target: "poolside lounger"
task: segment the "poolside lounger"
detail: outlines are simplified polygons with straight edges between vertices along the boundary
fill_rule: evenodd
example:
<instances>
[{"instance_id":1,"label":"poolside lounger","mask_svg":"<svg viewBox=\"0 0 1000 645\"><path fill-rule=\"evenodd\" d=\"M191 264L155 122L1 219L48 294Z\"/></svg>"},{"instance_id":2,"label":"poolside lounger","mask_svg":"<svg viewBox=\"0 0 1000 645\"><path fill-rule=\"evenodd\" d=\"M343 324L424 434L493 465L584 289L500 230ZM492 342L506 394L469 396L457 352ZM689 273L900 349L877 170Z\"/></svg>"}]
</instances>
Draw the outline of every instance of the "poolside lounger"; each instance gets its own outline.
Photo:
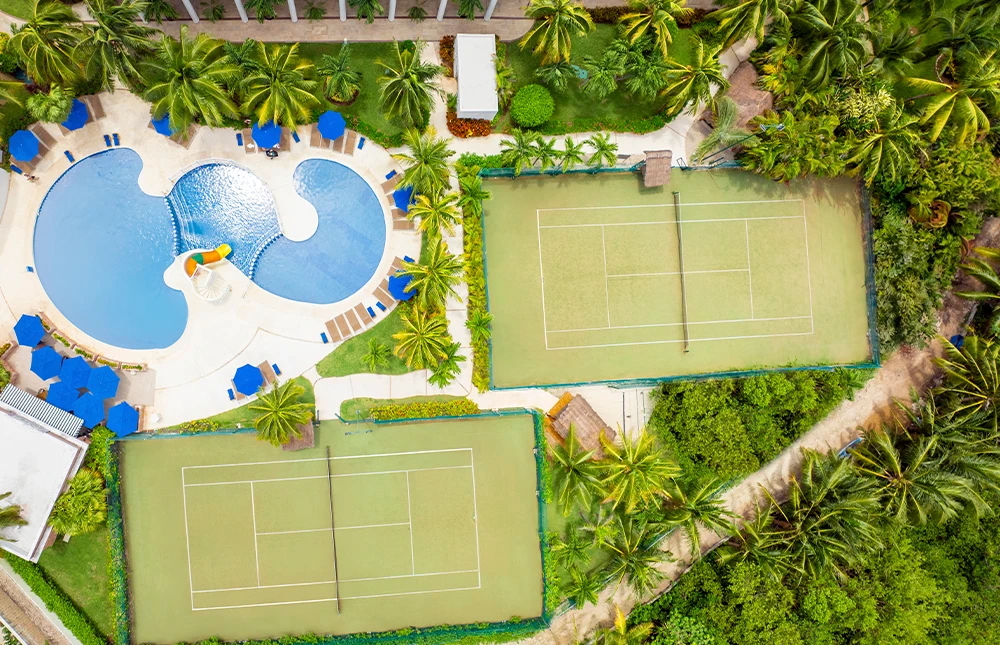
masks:
<instances>
[{"instance_id":1,"label":"poolside lounger","mask_svg":"<svg viewBox=\"0 0 1000 645\"><path fill-rule=\"evenodd\" d=\"M28 128L39 140L41 144L47 148L51 148L56 144L56 140L51 135L48 130L39 123L37 123Z\"/></svg>"},{"instance_id":2,"label":"poolside lounger","mask_svg":"<svg viewBox=\"0 0 1000 645\"><path fill-rule=\"evenodd\" d=\"M341 340L342 336L334 320L330 320L325 324L326 328L329 333L329 337L332 342L337 342Z\"/></svg>"},{"instance_id":3,"label":"poolside lounger","mask_svg":"<svg viewBox=\"0 0 1000 645\"><path fill-rule=\"evenodd\" d=\"M413 230L416 228L416 223L405 219L397 219L393 221L393 230L398 230L402 231Z\"/></svg>"},{"instance_id":4,"label":"poolside lounger","mask_svg":"<svg viewBox=\"0 0 1000 645\"><path fill-rule=\"evenodd\" d=\"M380 287L375 289L374 295L378 300L378 306L382 311L386 311L388 307L393 304L393 300L389 294Z\"/></svg>"},{"instance_id":5,"label":"poolside lounger","mask_svg":"<svg viewBox=\"0 0 1000 645\"><path fill-rule=\"evenodd\" d=\"M392 268L398 270L396 271L403 269L403 267L402 260L398 257L394 258L394 259L391 264Z\"/></svg>"},{"instance_id":6,"label":"poolside lounger","mask_svg":"<svg viewBox=\"0 0 1000 645\"><path fill-rule=\"evenodd\" d=\"M347 135L342 135L336 139L332 141L331 148L335 152L343 152L343 145Z\"/></svg>"},{"instance_id":7,"label":"poolside lounger","mask_svg":"<svg viewBox=\"0 0 1000 645\"><path fill-rule=\"evenodd\" d=\"M328 344L329 340L326 333L325 332L321 332L320 336L322 341L324 344Z\"/></svg>"},{"instance_id":8,"label":"poolside lounger","mask_svg":"<svg viewBox=\"0 0 1000 645\"><path fill-rule=\"evenodd\" d=\"M243 139L243 146L246 154L254 154L260 151L254 142L253 142L251 130L250 128L246 128L242 131Z\"/></svg>"},{"instance_id":9,"label":"poolside lounger","mask_svg":"<svg viewBox=\"0 0 1000 645\"><path fill-rule=\"evenodd\" d=\"M75 158L73 156L70 152L70 151L67 150L63 152L66 157L70 162L70 163L74 163L75 162Z\"/></svg>"},{"instance_id":10,"label":"poolside lounger","mask_svg":"<svg viewBox=\"0 0 1000 645\"><path fill-rule=\"evenodd\" d=\"M381 184L382 189L388 196L392 193L399 181L399 176L394 174L391 178Z\"/></svg>"},{"instance_id":11,"label":"poolside lounger","mask_svg":"<svg viewBox=\"0 0 1000 645\"><path fill-rule=\"evenodd\" d=\"M376 313L373 309L372 307L367 307L366 309L370 317L373 319L376 317Z\"/></svg>"},{"instance_id":12,"label":"poolside lounger","mask_svg":"<svg viewBox=\"0 0 1000 645\"><path fill-rule=\"evenodd\" d=\"M192 124L185 133L177 132L168 137L170 140L186 149L189 149L195 135L197 131Z\"/></svg>"},{"instance_id":13,"label":"poolside lounger","mask_svg":"<svg viewBox=\"0 0 1000 645\"><path fill-rule=\"evenodd\" d=\"M357 138L357 133L350 129L347 133L347 138L344 150L344 154L353 155L356 148Z\"/></svg>"},{"instance_id":14,"label":"poolside lounger","mask_svg":"<svg viewBox=\"0 0 1000 645\"><path fill-rule=\"evenodd\" d=\"M371 324L373 320L373 316L368 313L362 304L357 304L354 309L364 326L367 326Z\"/></svg>"},{"instance_id":15,"label":"poolside lounger","mask_svg":"<svg viewBox=\"0 0 1000 645\"><path fill-rule=\"evenodd\" d=\"M112 138L113 136L114 145L116 146L120 146L120 141L119 134L117 133L113 133Z\"/></svg>"},{"instance_id":16,"label":"poolside lounger","mask_svg":"<svg viewBox=\"0 0 1000 645\"><path fill-rule=\"evenodd\" d=\"M238 147L243 147L243 137L242 133L238 132L237 134L236 132L236 138Z\"/></svg>"},{"instance_id":17,"label":"poolside lounger","mask_svg":"<svg viewBox=\"0 0 1000 645\"><path fill-rule=\"evenodd\" d=\"M264 380L267 385L271 385L275 383L277 379L276 375L271 366L267 361L261 363L258 367L263 375Z\"/></svg>"},{"instance_id":18,"label":"poolside lounger","mask_svg":"<svg viewBox=\"0 0 1000 645\"><path fill-rule=\"evenodd\" d=\"M280 133L278 149L283 150L290 150L291 145L290 141L289 130L288 128L281 128Z\"/></svg>"},{"instance_id":19,"label":"poolside lounger","mask_svg":"<svg viewBox=\"0 0 1000 645\"><path fill-rule=\"evenodd\" d=\"M317 125L314 124L311 130L310 139L310 147L317 148L324 147L323 139L322 135L319 130Z\"/></svg>"},{"instance_id":20,"label":"poolside lounger","mask_svg":"<svg viewBox=\"0 0 1000 645\"><path fill-rule=\"evenodd\" d=\"M277 376L281 376L282 373L280 369L277 364L272 364L272 368Z\"/></svg>"},{"instance_id":21,"label":"poolside lounger","mask_svg":"<svg viewBox=\"0 0 1000 645\"><path fill-rule=\"evenodd\" d=\"M248 397L241 393L231 380L231 385L233 386L233 390L236 401L241 401Z\"/></svg>"},{"instance_id":22,"label":"poolside lounger","mask_svg":"<svg viewBox=\"0 0 1000 645\"><path fill-rule=\"evenodd\" d=\"M233 389L228 389L227 392L228 392L229 400L235 400L235 396L234 391Z\"/></svg>"},{"instance_id":23,"label":"poolside lounger","mask_svg":"<svg viewBox=\"0 0 1000 645\"><path fill-rule=\"evenodd\" d=\"M91 96L82 97L85 103L89 104L90 111L94 119L95 120L103 118L106 116L101 102L98 95L89 95Z\"/></svg>"},{"instance_id":24,"label":"poolside lounger","mask_svg":"<svg viewBox=\"0 0 1000 645\"><path fill-rule=\"evenodd\" d=\"M109 135L105 134L103 136L106 146L107 147L111 147L112 143L111 139Z\"/></svg>"},{"instance_id":25,"label":"poolside lounger","mask_svg":"<svg viewBox=\"0 0 1000 645\"><path fill-rule=\"evenodd\" d=\"M360 331L363 329L363 325L360 322L355 314L354 310L349 310L344 313L351 327L355 333Z\"/></svg>"},{"instance_id":26,"label":"poolside lounger","mask_svg":"<svg viewBox=\"0 0 1000 645\"><path fill-rule=\"evenodd\" d=\"M334 319L341 334L342 338L346 339L352 335L351 329L344 315L342 314Z\"/></svg>"},{"instance_id":27,"label":"poolside lounger","mask_svg":"<svg viewBox=\"0 0 1000 645\"><path fill-rule=\"evenodd\" d=\"M380 301L376 303L376 306L383 312L387 310L386 306Z\"/></svg>"},{"instance_id":28,"label":"poolside lounger","mask_svg":"<svg viewBox=\"0 0 1000 645\"><path fill-rule=\"evenodd\" d=\"M407 219L407 213L401 209L397 208L393 208L391 212L394 220L398 220Z\"/></svg>"}]
</instances>

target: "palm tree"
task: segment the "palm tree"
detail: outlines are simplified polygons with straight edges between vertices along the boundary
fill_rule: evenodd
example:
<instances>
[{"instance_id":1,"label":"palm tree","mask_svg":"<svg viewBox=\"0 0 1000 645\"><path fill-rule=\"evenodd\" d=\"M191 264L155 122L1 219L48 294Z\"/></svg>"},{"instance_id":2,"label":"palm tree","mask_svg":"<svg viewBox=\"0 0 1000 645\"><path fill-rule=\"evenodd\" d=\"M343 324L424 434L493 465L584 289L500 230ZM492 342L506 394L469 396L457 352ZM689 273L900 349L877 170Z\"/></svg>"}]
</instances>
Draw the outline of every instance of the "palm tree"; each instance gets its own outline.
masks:
<instances>
[{"instance_id":1,"label":"palm tree","mask_svg":"<svg viewBox=\"0 0 1000 645\"><path fill-rule=\"evenodd\" d=\"M469 20L474 20L477 11L483 11L483 6L480 0L459 0L459 4L458 15Z\"/></svg>"},{"instance_id":2,"label":"palm tree","mask_svg":"<svg viewBox=\"0 0 1000 645\"><path fill-rule=\"evenodd\" d=\"M256 64L256 54L258 45L258 41L247 37L242 43L230 42L226 41L223 45L224 54L227 58L227 62L239 69L239 75L241 78L249 75Z\"/></svg>"},{"instance_id":3,"label":"palm tree","mask_svg":"<svg viewBox=\"0 0 1000 645\"><path fill-rule=\"evenodd\" d=\"M481 177L477 174L460 176L459 181L461 190L458 205L464 212L468 216L478 218L482 216L483 212L483 203L493 198L491 192L484 188Z\"/></svg>"},{"instance_id":4,"label":"palm tree","mask_svg":"<svg viewBox=\"0 0 1000 645\"><path fill-rule=\"evenodd\" d=\"M992 431L997 432L997 405L1000 401L1000 367L997 363L1000 346L996 345L993 339L985 339L979 336L972 335L965 338L965 342L960 349L956 347L948 340L942 339L945 355L935 361L945 374L945 381L937 391L953 401L952 414L959 418L967 418L975 414L984 413L990 415Z\"/></svg>"},{"instance_id":5,"label":"palm tree","mask_svg":"<svg viewBox=\"0 0 1000 645\"><path fill-rule=\"evenodd\" d=\"M384 15L385 11L378 0L349 0L349 5L356 9L358 20L364 19L368 24L372 24L376 16Z\"/></svg>"},{"instance_id":6,"label":"palm tree","mask_svg":"<svg viewBox=\"0 0 1000 645\"><path fill-rule=\"evenodd\" d=\"M731 519L737 516L725 508L721 497L727 488L725 482L713 477L699 478L689 477L675 481L663 510L663 522L673 528L680 528L684 531L693 556L701 555L701 547L699 531L703 528L710 530L721 536L731 533L734 529Z\"/></svg>"},{"instance_id":7,"label":"palm tree","mask_svg":"<svg viewBox=\"0 0 1000 645\"><path fill-rule=\"evenodd\" d=\"M550 455L553 466L553 482L555 497L565 517L575 508L588 509L596 499L603 495L598 465L593 459L595 450L585 451L576 438L575 427L571 424L564 442L550 446Z\"/></svg>"},{"instance_id":8,"label":"palm tree","mask_svg":"<svg viewBox=\"0 0 1000 645\"><path fill-rule=\"evenodd\" d=\"M671 30L677 29L676 18L687 17L694 13L692 9L685 7L686 0L628 0L628 5L630 12L619 18L623 36L632 42L648 34L652 36L655 48L665 59L668 54L668 47L672 42Z\"/></svg>"},{"instance_id":9,"label":"palm tree","mask_svg":"<svg viewBox=\"0 0 1000 645\"><path fill-rule=\"evenodd\" d=\"M310 422L312 418L312 404L301 400L306 390L294 381L289 380L284 383L273 387L270 391L261 393L256 401L248 406L250 411L258 413L255 423L258 440L265 441L276 447L287 443L294 437L302 437L298 426Z\"/></svg>"},{"instance_id":10,"label":"palm tree","mask_svg":"<svg viewBox=\"0 0 1000 645\"><path fill-rule=\"evenodd\" d=\"M597 503L590 506L589 512L584 513L584 523L581 529L590 535L593 543L598 548L605 549L613 545L618 532L616 516L609 506Z\"/></svg>"},{"instance_id":11,"label":"palm tree","mask_svg":"<svg viewBox=\"0 0 1000 645\"><path fill-rule=\"evenodd\" d=\"M317 83L308 77L313 68L311 61L298 57L298 43L286 45L258 43L253 68L242 84L243 107L254 115L258 124L263 125L271 121L294 130L299 124L311 121L313 109L320 104L315 95Z\"/></svg>"},{"instance_id":12,"label":"palm tree","mask_svg":"<svg viewBox=\"0 0 1000 645\"><path fill-rule=\"evenodd\" d=\"M489 340L491 335L491 325L493 318L492 314L483 309L477 308L470 312L469 316L466 322L466 327L471 331L471 337L473 342L485 342Z\"/></svg>"},{"instance_id":13,"label":"palm tree","mask_svg":"<svg viewBox=\"0 0 1000 645\"><path fill-rule=\"evenodd\" d=\"M431 193L430 197L425 194L419 194L407 212L407 216L409 220L419 219L419 230L436 239L440 238L443 230L452 235L455 225L460 221L460 214L457 207L458 197L456 193L450 192L446 193Z\"/></svg>"},{"instance_id":14,"label":"palm tree","mask_svg":"<svg viewBox=\"0 0 1000 645\"><path fill-rule=\"evenodd\" d=\"M618 88L619 84L618 80L625 72L624 63L621 56L613 51L604 51L599 59L588 55L583 57L583 66L587 73L587 77L582 86L584 91L595 96L600 99L604 99L614 93Z\"/></svg>"},{"instance_id":15,"label":"palm tree","mask_svg":"<svg viewBox=\"0 0 1000 645\"><path fill-rule=\"evenodd\" d=\"M7 45L10 51L16 53L25 65L27 73L36 83L47 85L54 82L69 86L81 78L82 70L74 58L73 51L83 35L78 18L71 8L58 0L36 0L31 15L25 24L13 29L13 34Z\"/></svg>"},{"instance_id":16,"label":"palm tree","mask_svg":"<svg viewBox=\"0 0 1000 645\"><path fill-rule=\"evenodd\" d=\"M555 166L560 157L559 153L555 147L555 139L551 138L538 137L534 144L534 162L540 165L541 170L544 171Z\"/></svg>"},{"instance_id":17,"label":"palm tree","mask_svg":"<svg viewBox=\"0 0 1000 645\"><path fill-rule=\"evenodd\" d=\"M71 111L74 98L72 92L58 85L52 85L47 93L39 93L30 95L25 103L30 115L39 121L51 123L61 123L67 119Z\"/></svg>"},{"instance_id":18,"label":"palm tree","mask_svg":"<svg viewBox=\"0 0 1000 645\"><path fill-rule=\"evenodd\" d=\"M577 523L571 522L565 527L564 536L554 535L550 542L550 551L556 564L567 569L574 568L589 561L589 550L593 545Z\"/></svg>"},{"instance_id":19,"label":"palm tree","mask_svg":"<svg viewBox=\"0 0 1000 645\"><path fill-rule=\"evenodd\" d=\"M184 132L194 120L199 119L205 124L212 127L220 127L226 118L237 118L238 112L223 85L239 72L223 55L222 44L203 33L189 39L186 25L181 25L179 41L165 36L158 43L156 54L143 63L152 82L145 96L152 104L153 113L158 119L169 113L171 130Z\"/></svg>"},{"instance_id":20,"label":"palm tree","mask_svg":"<svg viewBox=\"0 0 1000 645\"><path fill-rule=\"evenodd\" d=\"M568 570L569 574L569 580L564 582L561 588L562 594L573 602L577 608L582 608L588 603L596 605L599 600L599 594L603 587L602 581L596 576L580 570L578 567L573 567Z\"/></svg>"},{"instance_id":21,"label":"palm tree","mask_svg":"<svg viewBox=\"0 0 1000 645\"><path fill-rule=\"evenodd\" d=\"M911 100L920 100L922 107L921 125L931 123L930 140L936 141L945 127L950 125L955 132L959 146L990 130L990 118L1000 114L1000 66L995 59L996 53L992 52L983 56L961 55L939 73L939 80L911 77L904 80L907 84L923 93Z\"/></svg>"},{"instance_id":22,"label":"palm tree","mask_svg":"<svg viewBox=\"0 0 1000 645\"><path fill-rule=\"evenodd\" d=\"M1000 260L1000 249L989 247L974 247L975 256L971 256L967 261L958 267L967 274L976 279L984 286L984 290L964 291L955 291L955 295L965 299L988 304L992 310L989 326L992 335L996 336L1000 331L1000 277L993 263Z\"/></svg>"},{"instance_id":23,"label":"palm tree","mask_svg":"<svg viewBox=\"0 0 1000 645\"><path fill-rule=\"evenodd\" d=\"M105 522L107 515L107 502L104 479L100 474L87 468L81 468L70 481L67 490L57 499L48 522L56 533L73 536L89 533L98 529Z\"/></svg>"},{"instance_id":24,"label":"palm tree","mask_svg":"<svg viewBox=\"0 0 1000 645\"><path fill-rule=\"evenodd\" d=\"M393 154L393 158L403 163L404 173L399 183L400 187L412 186L419 195L435 196L446 190L449 184L449 158L455 154L448 146L447 139L436 137L436 131L432 126L422 133L413 127L404 132L403 139L407 152Z\"/></svg>"},{"instance_id":25,"label":"palm tree","mask_svg":"<svg viewBox=\"0 0 1000 645\"><path fill-rule=\"evenodd\" d=\"M920 144L920 135L913 126L917 123L917 118L905 113L899 107L879 114L875 121L875 126L856 142L854 153L846 161L849 167L853 166L853 171L863 175L866 184L870 187L880 173L891 185L901 178L914 150Z\"/></svg>"},{"instance_id":26,"label":"palm tree","mask_svg":"<svg viewBox=\"0 0 1000 645\"><path fill-rule=\"evenodd\" d=\"M567 89L570 81L577 78L577 72L574 66L567 61L560 60L553 63L539 66L536 70L535 75L536 77L556 92L562 92Z\"/></svg>"},{"instance_id":27,"label":"palm tree","mask_svg":"<svg viewBox=\"0 0 1000 645\"><path fill-rule=\"evenodd\" d=\"M617 533L614 542L607 548L609 559L606 570L610 577L614 579L617 587L627 580L629 585L638 596L642 596L651 591L663 577L663 573L656 566L674 560L669 552L660 549L652 525L619 514L616 518Z\"/></svg>"},{"instance_id":28,"label":"palm tree","mask_svg":"<svg viewBox=\"0 0 1000 645\"><path fill-rule=\"evenodd\" d=\"M429 113L433 104L433 97L442 92L433 82L436 77L445 71L443 67L421 61L420 52L423 46L422 41L417 41L412 48L401 46L400 42L395 42L394 58L387 62L377 60L376 65L383 70L383 75L379 79L382 109L388 117L399 117L405 126L416 127L423 122L425 113Z\"/></svg>"},{"instance_id":29,"label":"palm tree","mask_svg":"<svg viewBox=\"0 0 1000 645\"><path fill-rule=\"evenodd\" d=\"M406 290L417 290L417 301L422 307L435 310L443 307L448 297L455 294L455 288L462 280L463 263L461 258L450 254L444 241L440 240L430 250L426 262L422 263L403 262L402 274L411 276L411 280ZM421 226L428 220L421 219Z\"/></svg>"},{"instance_id":30,"label":"palm tree","mask_svg":"<svg viewBox=\"0 0 1000 645\"><path fill-rule=\"evenodd\" d=\"M937 37L925 50L925 57L929 58L944 52L961 52L976 55L980 55L1000 49L1000 37L995 28L1000 18L1000 6L993 3L966 2L936 13L928 20L924 29L934 30Z\"/></svg>"},{"instance_id":31,"label":"palm tree","mask_svg":"<svg viewBox=\"0 0 1000 645\"><path fill-rule=\"evenodd\" d=\"M169 21L176 20L179 16L178 12L168 0L149 0L144 8L143 15L146 21L155 22L159 25L165 20Z\"/></svg>"},{"instance_id":32,"label":"palm tree","mask_svg":"<svg viewBox=\"0 0 1000 645\"><path fill-rule=\"evenodd\" d=\"M116 74L132 87L140 81L139 62L150 55L155 48L151 38L156 31L142 24L141 17L145 9L145 3L141 0L123 0L119 3L113 0L86 0L86 7L94 22L85 25L83 37L75 48L75 53L79 62L83 67L86 77L98 79L101 88L110 91L114 90Z\"/></svg>"},{"instance_id":33,"label":"palm tree","mask_svg":"<svg viewBox=\"0 0 1000 645\"><path fill-rule=\"evenodd\" d=\"M712 130L702 141L698 146L693 157L695 162L699 163L716 151L730 147L749 135L745 129L735 126L739 116L738 104L728 96L717 98L713 107L713 115Z\"/></svg>"},{"instance_id":34,"label":"palm tree","mask_svg":"<svg viewBox=\"0 0 1000 645\"><path fill-rule=\"evenodd\" d=\"M631 513L641 506L645 506L664 496L672 482L680 473L680 468L668 458L661 448L657 446L653 435L644 430L634 439L629 433L622 433L622 443L620 447L608 440L602 434L601 441L606 455L600 462L603 485L606 491L606 501L611 502L616 510L620 508L626 513Z\"/></svg>"},{"instance_id":35,"label":"palm tree","mask_svg":"<svg viewBox=\"0 0 1000 645\"><path fill-rule=\"evenodd\" d=\"M585 142L592 148L593 152L587 161L588 165L595 168L600 168L606 166L610 167L617 164L617 158L618 144L610 141L610 135L606 133L596 133Z\"/></svg>"},{"instance_id":36,"label":"palm tree","mask_svg":"<svg viewBox=\"0 0 1000 645\"><path fill-rule=\"evenodd\" d=\"M629 62L626 66L627 77L625 83L626 89L631 95L636 95L645 100L652 100L666 85L671 69L664 58L655 53L649 56Z\"/></svg>"},{"instance_id":37,"label":"palm tree","mask_svg":"<svg viewBox=\"0 0 1000 645\"><path fill-rule=\"evenodd\" d=\"M9 504L4 506L0 507L0 530L11 527L25 526L29 523L22 517L22 509L19 505ZM12 491L0 494L0 502L12 495ZM14 542L14 540L0 536L0 541Z\"/></svg>"},{"instance_id":38,"label":"palm tree","mask_svg":"<svg viewBox=\"0 0 1000 645\"><path fill-rule=\"evenodd\" d=\"M574 143L571 137L567 136L564 140L564 147L560 154L562 171L565 172L574 168L578 165L584 163L584 142Z\"/></svg>"},{"instance_id":39,"label":"palm tree","mask_svg":"<svg viewBox=\"0 0 1000 645\"><path fill-rule=\"evenodd\" d=\"M759 42L763 41L765 29L769 19L773 21L774 27L787 27L790 23L789 15L795 4L792 0L745 0L733 6L713 12L708 16L718 21L720 30L724 35L722 40L725 46L731 45L749 35L753 35Z\"/></svg>"},{"instance_id":40,"label":"palm tree","mask_svg":"<svg viewBox=\"0 0 1000 645\"><path fill-rule=\"evenodd\" d=\"M615 604L615 618L613 627L602 630L598 635L596 641L597 645L641 645L649 639L654 625L648 622L629 627L626 616L619 607Z\"/></svg>"},{"instance_id":41,"label":"palm tree","mask_svg":"<svg viewBox=\"0 0 1000 645\"><path fill-rule=\"evenodd\" d=\"M525 10L526 17L534 20L534 26L518 41L522 50L532 45L534 54L539 56L542 65L559 61L569 62L573 36L582 36L594 30L594 25L589 13L581 3L570 0L530 0Z\"/></svg>"},{"instance_id":42,"label":"palm tree","mask_svg":"<svg viewBox=\"0 0 1000 645\"><path fill-rule=\"evenodd\" d=\"M345 103L350 101L359 93L361 85L361 73L351 68L350 63L351 47L345 43L340 49L336 56L323 55L316 67L316 73L322 78L323 90L325 96L333 101L340 103Z\"/></svg>"},{"instance_id":43,"label":"palm tree","mask_svg":"<svg viewBox=\"0 0 1000 645\"><path fill-rule=\"evenodd\" d=\"M444 355L436 367L432 370L432 374L428 379L429 384L442 388L447 386L455 380L461 371L460 362L464 362L467 358L457 353L462 346L458 343L451 343L445 350Z\"/></svg>"},{"instance_id":44,"label":"palm tree","mask_svg":"<svg viewBox=\"0 0 1000 645\"><path fill-rule=\"evenodd\" d=\"M368 368L369 372L374 373L381 367L387 367L389 363L389 359L391 355L391 351L389 347L374 337L368 340L367 351L361 358L361 362Z\"/></svg>"},{"instance_id":45,"label":"palm tree","mask_svg":"<svg viewBox=\"0 0 1000 645\"><path fill-rule=\"evenodd\" d=\"M800 70L808 86L815 87L826 86L832 76L841 76L860 71L868 57L867 42L868 27L857 17L863 6L854 0L826 0L815 3L804 2L792 18L793 31L805 41L806 50L800 62Z\"/></svg>"},{"instance_id":46,"label":"palm tree","mask_svg":"<svg viewBox=\"0 0 1000 645\"><path fill-rule=\"evenodd\" d=\"M713 88L721 92L730 88L724 74L716 50L706 50L704 42L699 39L695 39L691 64L686 65L673 61L667 61L667 83L661 93L667 97L666 110L672 114L678 114L690 105L690 113L696 114L701 104L713 104Z\"/></svg>"},{"instance_id":47,"label":"palm tree","mask_svg":"<svg viewBox=\"0 0 1000 645\"><path fill-rule=\"evenodd\" d=\"M888 30L879 30L872 34L872 58L868 65L869 69L880 72L884 72L893 77L899 77L913 68L914 62L920 55L920 50L917 37L904 27Z\"/></svg>"},{"instance_id":48,"label":"palm tree","mask_svg":"<svg viewBox=\"0 0 1000 645\"><path fill-rule=\"evenodd\" d=\"M795 567L783 537L773 526L773 505L760 509L752 519L744 523L718 551L719 561L723 564L749 561L755 563L767 574L775 579L781 579Z\"/></svg>"},{"instance_id":49,"label":"palm tree","mask_svg":"<svg viewBox=\"0 0 1000 645\"><path fill-rule=\"evenodd\" d=\"M419 306L412 306L404 310L401 316L403 330L392 336L398 341L394 351L397 356L405 360L409 369L422 369L435 366L446 355L446 351L451 343L447 328L447 321L443 315L429 312Z\"/></svg>"},{"instance_id":50,"label":"palm tree","mask_svg":"<svg viewBox=\"0 0 1000 645\"><path fill-rule=\"evenodd\" d=\"M520 175L523 170L532 166L535 158L535 142L540 138L536 133L514 129L511 134L513 138L501 140L501 160L504 166L513 167L515 176Z\"/></svg>"}]
</instances>

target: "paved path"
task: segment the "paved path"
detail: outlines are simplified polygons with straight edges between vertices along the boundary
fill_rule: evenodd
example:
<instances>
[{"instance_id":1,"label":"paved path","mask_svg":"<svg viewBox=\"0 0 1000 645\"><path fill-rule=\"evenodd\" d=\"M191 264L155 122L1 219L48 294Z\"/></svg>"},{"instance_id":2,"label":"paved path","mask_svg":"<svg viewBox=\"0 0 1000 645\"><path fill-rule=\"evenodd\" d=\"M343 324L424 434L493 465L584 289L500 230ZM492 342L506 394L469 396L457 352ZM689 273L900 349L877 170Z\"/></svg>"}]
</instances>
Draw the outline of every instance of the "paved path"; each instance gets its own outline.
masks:
<instances>
[{"instance_id":1,"label":"paved path","mask_svg":"<svg viewBox=\"0 0 1000 645\"><path fill-rule=\"evenodd\" d=\"M63 633L64 627L55 623L49 612L42 610L36 602L19 585L5 566L0 568L0 614L26 642L29 645L79 645L78 641L68 639Z\"/></svg>"}]
</instances>

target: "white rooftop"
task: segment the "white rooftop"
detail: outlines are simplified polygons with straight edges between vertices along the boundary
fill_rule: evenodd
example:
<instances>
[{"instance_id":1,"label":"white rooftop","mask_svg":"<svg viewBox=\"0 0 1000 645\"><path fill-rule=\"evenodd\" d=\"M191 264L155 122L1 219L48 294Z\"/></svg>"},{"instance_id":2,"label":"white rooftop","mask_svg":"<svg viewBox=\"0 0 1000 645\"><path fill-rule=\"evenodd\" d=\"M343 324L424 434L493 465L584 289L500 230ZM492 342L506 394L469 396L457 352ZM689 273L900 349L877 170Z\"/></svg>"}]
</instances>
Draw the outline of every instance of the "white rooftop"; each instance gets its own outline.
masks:
<instances>
[{"instance_id":1,"label":"white rooftop","mask_svg":"<svg viewBox=\"0 0 1000 645\"><path fill-rule=\"evenodd\" d=\"M497 114L499 107L495 69L496 41L494 34L457 34L455 44L454 55L455 75L458 81L457 104L457 117L462 118L491 119Z\"/></svg>"},{"instance_id":2,"label":"white rooftop","mask_svg":"<svg viewBox=\"0 0 1000 645\"><path fill-rule=\"evenodd\" d=\"M0 505L14 504L22 506L22 515L29 523L25 526L0 529L0 536L17 541L11 542L0 540L0 547L22 558L36 562L40 556L51 530L46 524L55 502L70 478L76 473L83 461L87 444L27 415L0 401L0 493L13 492Z\"/></svg>"}]
</instances>

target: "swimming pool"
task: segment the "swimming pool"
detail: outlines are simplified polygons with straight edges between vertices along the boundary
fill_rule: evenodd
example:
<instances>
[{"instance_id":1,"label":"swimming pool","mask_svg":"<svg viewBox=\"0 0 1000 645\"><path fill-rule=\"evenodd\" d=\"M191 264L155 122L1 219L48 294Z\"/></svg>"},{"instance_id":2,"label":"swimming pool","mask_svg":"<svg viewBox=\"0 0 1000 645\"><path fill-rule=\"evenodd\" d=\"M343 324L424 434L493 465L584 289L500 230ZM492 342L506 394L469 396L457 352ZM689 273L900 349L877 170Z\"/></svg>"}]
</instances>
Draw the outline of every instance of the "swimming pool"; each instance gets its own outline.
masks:
<instances>
[{"instance_id":1,"label":"swimming pool","mask_svg":"<svg viewBox=\"0 0 1000 645\"><path fill-rule=\"evenodd\" d=\"M114 149L90 156L74 164L56 181L41 205L34 236L35 267L44 290L60 311L85 333L108 344L130 349L166 348L179 339L186 325L187 307L182 295L166 286L162 275L177 255L226 243L234 249L229 260L261 287L283 298L322 305L342 300L361 288L374 274L384 251L387 231L380 199L362 178L347 166L325 159L304 160L293 172L294 189L317 208L318 226L314 235L303 242L293 242L281 235L276 204L267 185L247 169L228 163L206 163L184 174L165 198L147 195L137 186L143 160L130 149Z\"/></svg>"}]
</instances>

